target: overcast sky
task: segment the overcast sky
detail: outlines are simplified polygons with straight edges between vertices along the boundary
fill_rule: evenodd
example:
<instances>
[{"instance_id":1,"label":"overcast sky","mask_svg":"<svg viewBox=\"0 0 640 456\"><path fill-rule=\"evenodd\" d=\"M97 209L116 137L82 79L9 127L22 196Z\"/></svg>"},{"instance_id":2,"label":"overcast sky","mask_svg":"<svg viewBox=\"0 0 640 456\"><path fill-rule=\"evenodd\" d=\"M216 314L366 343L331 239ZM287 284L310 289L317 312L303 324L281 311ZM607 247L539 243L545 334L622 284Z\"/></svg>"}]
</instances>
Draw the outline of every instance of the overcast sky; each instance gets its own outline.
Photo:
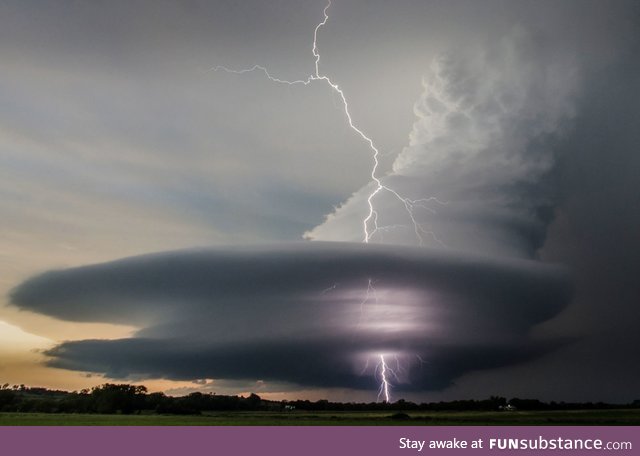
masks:
<instances>
[{"instance_id":1,"label":"overcast sky","mask_svg":"<svg viewBox=\"0 0 640 456\"><path fill-rule=\"evenodd\" d=\"M377 216L370 245L360 245L371 192L372 149L348 124L341 97L324 81L292 86L272 82L260 71L237 74L211 70L219 65L239 70L261 64L275 77L294 81L314 74L313 30L323 18L324 1L228 2L2 2L0 12L0 381L76 389L112 379L138 380L159 389L182 392L198 389L236 393L252 390L268 396L375 400L380 379L375 363L385 352L397 369L392 396L428 400L505 395L546 399L627 401L637 398L638 320L640 257L639 121L640 69L638 64L640 8L633 1L335 1L328 10L329 20L318 30L319 69L343 90L353 122L381 151L377 176L387 188L372 199Z\"/></svg>"}]
</instances>

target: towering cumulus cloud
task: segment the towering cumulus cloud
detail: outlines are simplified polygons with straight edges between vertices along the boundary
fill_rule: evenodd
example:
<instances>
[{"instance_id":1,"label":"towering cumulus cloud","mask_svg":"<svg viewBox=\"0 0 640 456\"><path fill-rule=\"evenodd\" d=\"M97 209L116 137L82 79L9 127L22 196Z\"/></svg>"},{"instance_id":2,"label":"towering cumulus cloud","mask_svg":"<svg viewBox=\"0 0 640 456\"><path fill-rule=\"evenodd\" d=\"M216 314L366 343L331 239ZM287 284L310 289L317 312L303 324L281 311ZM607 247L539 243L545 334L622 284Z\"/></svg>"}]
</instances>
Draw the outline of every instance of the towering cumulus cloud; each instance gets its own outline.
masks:
<instances>
[{"instance_id":1,"label":"towering cumulus cloud","mask_svg":"<svg viewBox=\"0 0 640 456\"><path fill-rule=\"evenodd\" d=\"M515 30L510 36L491 46L479 46L461 53L442 55L433 62L430 73L424 80L424 92L415 105L416 121L410 136L410 143L395 160L392 172L383 178L383 183L414 200L435 197L444 204L428 201L421 207L413 208L416 219L422 224L420 236L426 245L491 255L530 258L540 246L552 214L553 196L546 179L554 161L554 142L573 113L572 104L578 81L574 64L566 55L559 56L538 46L523 30ZM321 225L307 233L307 238L323 240L362 239L362 221L371 187L365 187L356 193ZM403 205L390 193L380 192L374 199L380 229L373 237L374 241L414 244L417 239L414 227Z\"/></svg>"}]
</instances>

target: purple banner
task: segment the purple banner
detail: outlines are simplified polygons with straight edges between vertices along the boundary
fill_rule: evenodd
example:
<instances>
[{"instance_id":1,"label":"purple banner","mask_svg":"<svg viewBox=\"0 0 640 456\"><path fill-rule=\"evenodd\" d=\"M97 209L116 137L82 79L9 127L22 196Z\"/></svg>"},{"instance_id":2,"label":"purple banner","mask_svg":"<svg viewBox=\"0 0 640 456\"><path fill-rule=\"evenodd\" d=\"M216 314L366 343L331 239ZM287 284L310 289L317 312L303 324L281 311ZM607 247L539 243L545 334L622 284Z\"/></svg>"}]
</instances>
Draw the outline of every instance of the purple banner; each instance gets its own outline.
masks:
<instances>
[{"instance_id":1,"label":"purple banner","mask_svg":"<svg viewBox=\"0 0 640 456\"><path fill-rule=\"evenodd\" d=\"M105 456L144 455L270 455L289 456L362 455L373 456L438 454L447 455L523 454L596 454L614 452L621 455L640 454L640 427L563 427L531 426L515 427L503 426L469 427L442 426L438 427L0 427L0 454L16 456L26 455Z\"/></svg>"}]
</instances>

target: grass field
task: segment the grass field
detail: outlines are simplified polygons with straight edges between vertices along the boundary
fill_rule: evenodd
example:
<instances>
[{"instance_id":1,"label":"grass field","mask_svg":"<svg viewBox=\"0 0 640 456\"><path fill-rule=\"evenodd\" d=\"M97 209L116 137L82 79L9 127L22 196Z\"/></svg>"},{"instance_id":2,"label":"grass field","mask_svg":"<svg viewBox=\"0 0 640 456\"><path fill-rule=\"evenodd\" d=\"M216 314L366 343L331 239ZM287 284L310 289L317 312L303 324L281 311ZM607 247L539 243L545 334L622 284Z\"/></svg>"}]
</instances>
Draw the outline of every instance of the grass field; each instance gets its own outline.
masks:
<instances>
[{"instance_id":1,"label":"grass field","mask_svg":"<svg viewBox=\"0 0 640 456\"><path fill-rule=\"evenodd\" d=\"M153 414L131 415L60 414L24 413L0 413L0 426L185 426L306 426L327 425L332 426L419 425L640 425L640 410L630 410L596 410L528 412L409 412L404 419L392 418L392 413L382 412L224 412L195 416L158 415Z\"/></svg>"}]
</instances>

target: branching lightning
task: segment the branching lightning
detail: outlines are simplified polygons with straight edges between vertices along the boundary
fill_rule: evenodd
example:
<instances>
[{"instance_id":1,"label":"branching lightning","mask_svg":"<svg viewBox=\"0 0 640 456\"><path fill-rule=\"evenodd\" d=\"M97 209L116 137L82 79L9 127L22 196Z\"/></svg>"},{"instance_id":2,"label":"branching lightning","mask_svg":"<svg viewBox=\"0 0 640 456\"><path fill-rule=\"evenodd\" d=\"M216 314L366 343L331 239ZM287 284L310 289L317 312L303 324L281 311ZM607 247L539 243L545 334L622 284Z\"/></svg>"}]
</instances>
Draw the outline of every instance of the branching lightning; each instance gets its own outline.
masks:
<instances>
[{"instance_id":1,"label":"branching lightning","mask_svg":"<svg viewBox=\"0 0 640 456\"><path fill-rule=\"evenodd\" d=\"M324 19L317 24L314 30L312 52L314 59L315 72L305 79L293 80L285 80L272 76L265 66L257 65L245 69L235 70L219 65L210 69L210 71L224 71L228 73L241 74L258 71L262 72L270 81L281 84L294 85L308 85L315 81L323 81L338 95L342 102L343 110L349 126L368 146L372 153L373 164L370 175L375 187L367 197L368 212L362 223L363 231L363 242L368 244L381 229L378 225L378 213L374 207L374 198L381 192L387 192L399 200L404 207L412 223L415 234L420 245L424 245L425 237L429 237L441 246L445 246L431 230L427 229L424 223L420 223L416 217L416 209L424 209L430 212L435 212L428 204L437 204L442 205L447 204L435 197L423 198L414 200L403 196L394 189L384 184L378 174L380 152L371 138L364 133L360 128L356 126L352 118L347 99L343 90L326 75L320 73L320 55L317 44L318 32L329 20L328 11L331 5L331 0L329 0L323 11Z\"/></svg>"},{"instance_id":2,"label":"branching lightning","mask_svg":"<svg viewBox=\"0 0 640 456\"><path fill-rule=\"evenodd\" d=\"M234 74L241 74L253 72L262 72L270 81L280 84L305 86L317 81L321 81L327 84L341 100L343 111L349 126L368 146L372 153L373 164L370 175L375 186L366 199L368 208L367 213L362 222L363 235L362 242L369 243L377 233L380 237L383 232L396 228L407 226L398 224L382 226L378 226L378 214L374 206L374 199L380 192L387 192L397 199L404 207L410 220L417 239L420 245L424 245L427 236L444 248L444 245L433 232L417 219L416 210L421 209L431 212L436 212L431 205L443 205L448 204L435 197L412 199L403 196L396 190L384 184L378 175L379 161L381 154L371 138L360 129L353 121L347 99L342 89L326 75L320 73L320 55L317 44L318 32L327 22L329 18L328 11L331 5L331 0L328 1L323 11L324 19L317 24L314 30L312 52L314 59L314 73L309 75L306 79L292 80L281 79L274 76L263 66L257 64L249 68L237 70L221 66L212 67L209 71L222 71ZM386 363L384 354L380 354L376 370L380 378L380 385L378 399L382 398L389 403L391 398L390 393L391 387L390 376L396 376L395 372ZM376 293L373 280L369 277L366 295L360 304L361 320L365 305L372 295L377 301ZM322 291L322 295L336 289L338 284L334 285Z\"/></svg>"},{"instance_id":3,"label":"branching lightning","mask_svg":"<svg viewBox=\"0 0 640 456\"><path fill-rule=\"evenodd\" d=\"M391 398L390 392L391 386L388 376L393 375L397 380L397 376L393 370L389 368L385 360L384 354L379 354L379 359L374 372L374 376L379 374L380 380L380 385L378 393L378 401L383 397L385 402L389 403ZM360 303L360 319L357 326L360 327L365 310L365 306L372 298L377 304L378 298L373 279L369 278L365 296ZM367 359L363 372L366 371L369 364L369 359ZM396 361L399 369L399 362L396 357Z\"/></svg>"},{"instance_id":4,"label":"branching lightning","mask_svg":"<svg viewBox=\"0 0 640 456\"><path fill-rule=\"evenodd\" d=\"M365 304L369 301L371 296L373 296L375 301L377 302L378 298L377 299L377 294L374 286L374 282L370 277L368 280L368 284L365 296L363 300L361 301L360 306L360 320L361 320L364 312L364 308Z\"/></svg>"}]
</instances>

